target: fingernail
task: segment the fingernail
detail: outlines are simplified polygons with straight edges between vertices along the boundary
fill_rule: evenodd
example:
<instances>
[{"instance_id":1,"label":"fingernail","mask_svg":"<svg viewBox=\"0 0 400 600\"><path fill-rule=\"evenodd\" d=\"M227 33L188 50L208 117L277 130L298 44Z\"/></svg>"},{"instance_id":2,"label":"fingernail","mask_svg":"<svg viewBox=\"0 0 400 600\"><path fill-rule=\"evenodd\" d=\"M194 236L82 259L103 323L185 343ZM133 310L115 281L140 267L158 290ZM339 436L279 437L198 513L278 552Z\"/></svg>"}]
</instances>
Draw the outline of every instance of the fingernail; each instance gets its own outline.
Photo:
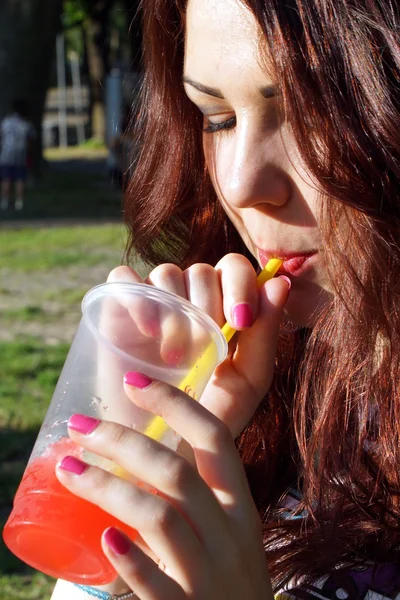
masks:
<instances>
[{"instance_id":1,"label":"fingernail","mask_svg":"<svg viewBox=\"0 0 400 600\"><path fill-rule=\"evenodd\" d=\"M88 467L87 464L72 456L65 456L58 465L61 469L76 475L80 475L84 473Z\"/></svg>"},{"instance_id":2,"label":"fingernail","mask_svg":"<svg viewBox=\"0 0 400 600\"><path fill-rule=\"evenodd\" d=\"M146 388L152 384L153 380L144 374L137 372L127 372L124 377L124 382L129 385L142 389Z\"/></svg>"},{"instance_id":3,"label":"fingernail","mask_svg":"<svg viewBox=\"0 0 400 600\"><path fill-rule=\"evenodd\" d=\"M112 551L117 555L124 555L128 553L130 549L131 545L129 541L114 527L110 527L105 531L104 535L104 539L107 544Z\"/></svg>"},{"instance_id":4,"label":"fingernail","mask_svg":"<svg viewBox=\"0 0 400 600\"><path fill-rule=\"evenodd\" d=\"M150 319L146 322L145 327L145 328L147 335L154 337L158 337L160 335L161 331L160 324L158 320L154 318L155 319Z\"/></svg>"},{"instance_id":5,"label":"fingernail","mask_svg":"<svg viewBox=\"0 0 400 600\"><path fill-rule=\"evenodd\" d=\"M290 279L290 278L284 275L280 275L278 278L285 280L288 284L288 287L289 291L292 285L292 283Z\"/></svg>"},{"instance_id":6,"label":"fingernail","mask_svg":"<svg viewBox=\"0 0 400 600\"><path fill-rule=\"evenodd\" d=\"M242 303L237 305L233 308L232 315L233 323L235 327L240 328L250 327L253 323L253 313L251 305L247 303Z\"/></svg>"},{"instance_id":7,"label":"fingernail","mask_svg":"<svg viewBox=\"0 0 400 600\"><path fill-rule=\"evenodd\" d=\"M182 361L184 357L184 351L181 349L172 349L170 350L165 353L165 356L163 352L163 358L167 365L172 366L178 366Z\"/></svg>"},{"instance_id":8,"label":"fingernail","mask_svg":"<svg viewBox=\"0 0 400 600\"><path fill-rule=\"evenodd\" d=\"M79 414L74 414L69 418L68 423L68 428L69 428L77 432L82 434L87 435L93 432L100 422L100 420L85 415Z\"/></svg>"}]
</instances>

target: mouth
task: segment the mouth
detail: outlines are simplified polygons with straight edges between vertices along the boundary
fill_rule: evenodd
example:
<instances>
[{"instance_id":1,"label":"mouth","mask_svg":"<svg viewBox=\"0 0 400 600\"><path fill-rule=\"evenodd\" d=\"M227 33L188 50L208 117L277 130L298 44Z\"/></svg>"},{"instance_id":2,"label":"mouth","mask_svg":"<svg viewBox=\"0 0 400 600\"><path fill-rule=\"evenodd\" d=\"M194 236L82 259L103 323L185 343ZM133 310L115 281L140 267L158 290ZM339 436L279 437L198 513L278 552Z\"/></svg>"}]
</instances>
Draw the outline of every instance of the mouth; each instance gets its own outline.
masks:
<instances>
[{"instance_id":1,"label":"mouth","mask_svg":"<svg viewBox=\"0 0 400 600\"><path fill-rule=\"evenodd\" d=\"M317 250L313 250L305 252L288 252L280 250L272 251L274 250L264 250L258 249L259 262L263 268L271 258L278 258L284 261L279 269L277 274L294 275L299 275L307 266L308 261L317 254Z\"/></svg>"}]
</instances>

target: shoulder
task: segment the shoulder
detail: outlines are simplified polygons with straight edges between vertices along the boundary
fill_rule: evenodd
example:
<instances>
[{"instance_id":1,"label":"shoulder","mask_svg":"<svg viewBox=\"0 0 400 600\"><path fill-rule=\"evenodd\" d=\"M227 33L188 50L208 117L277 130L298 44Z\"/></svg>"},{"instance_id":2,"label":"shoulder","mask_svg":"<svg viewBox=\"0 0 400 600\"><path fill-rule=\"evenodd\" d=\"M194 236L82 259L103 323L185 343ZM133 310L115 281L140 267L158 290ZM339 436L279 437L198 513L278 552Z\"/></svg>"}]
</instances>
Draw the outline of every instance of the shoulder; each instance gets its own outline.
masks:
<instances>
[{"instance_id":1,"label":"shoulder","mask_svg":"<svg viewBox=\"0 0 400 600\"><path fill-rule=\"evenodd\" d=\"M5 116L1 121L1 127L5 127L12 123L12 117L10 116Z\"/></svg>"}]
</instances>

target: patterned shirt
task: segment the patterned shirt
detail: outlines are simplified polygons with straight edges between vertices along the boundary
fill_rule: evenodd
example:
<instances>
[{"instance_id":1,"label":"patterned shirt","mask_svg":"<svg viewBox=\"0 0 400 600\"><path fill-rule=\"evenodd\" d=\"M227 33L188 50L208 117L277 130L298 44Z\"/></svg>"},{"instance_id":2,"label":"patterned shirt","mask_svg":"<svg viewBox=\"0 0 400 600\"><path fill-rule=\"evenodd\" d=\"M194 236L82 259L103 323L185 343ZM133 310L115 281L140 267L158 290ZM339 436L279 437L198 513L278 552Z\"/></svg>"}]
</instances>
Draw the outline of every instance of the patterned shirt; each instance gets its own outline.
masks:
<instances>
[{"instance_id":1,"label":"patterned shirt","mask_svg":"<svg viewBox=\"0 0 400 600\"><path fill-rule=\"evenodd\" d=\"M400 600L400 565L388 563L361 569L341 570L321 579L313 584L307 584L276 594L276 600L283 600Z\"/></svg>"},{"instance_id":2,"label":"patterned shirt","mask_svg":"<svg viewBox=\"0 0 400 600\"><path fill-rule=\"evenodd\" d=\"M18 115L14 114L4 118L0 125L0 142L1 146L0 155L0 165L7 166L24 166L26 163L26 159L28 140L35 137L35 131L33 125Z\"/></svg>"},{"instance_id":3,"label":"patterned shirt","mask_svg":"<svg viewBox=\"0 0 400 600\"><path fill-rule=\"evenodd\" d=\"M369 567L346 569L339 569L311 584L303 584L298 587L291 587L290 585L275 596L276 600L396 600L400 600L400 564L385 563ZM292 516L291 512L295 509L300 497L299 493L291 488L285 499L284 506L287 510L283 517L290 519L295 518L301 518L305 515Z\"/></svg>"}]
</instances>

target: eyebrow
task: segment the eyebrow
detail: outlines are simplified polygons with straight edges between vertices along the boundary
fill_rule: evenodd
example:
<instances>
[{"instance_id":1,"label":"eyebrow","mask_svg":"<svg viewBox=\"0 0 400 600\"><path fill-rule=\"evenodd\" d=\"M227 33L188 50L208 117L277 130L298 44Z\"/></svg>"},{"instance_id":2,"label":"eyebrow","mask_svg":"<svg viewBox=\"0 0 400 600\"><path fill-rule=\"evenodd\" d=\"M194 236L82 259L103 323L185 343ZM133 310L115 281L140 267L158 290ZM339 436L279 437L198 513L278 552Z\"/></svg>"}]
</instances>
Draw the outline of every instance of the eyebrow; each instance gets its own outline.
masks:
<instances>
[{"instance_id":1,"label":"eyebrow","mask_svg":"<svg viewBox=\"0 0 400 600\"><path fill-rule=\"evenodd\" d=\"M196 82L185 76L183 78L184 83L187 83L201 92L206 94L217 98L224 99L222 92L218 89L206 86L200 83ZM263 97L267 99L272 97L276 95L276 87L272 85L268 85L260 88L260 92Z\"/></svg>"}]
</instances>

